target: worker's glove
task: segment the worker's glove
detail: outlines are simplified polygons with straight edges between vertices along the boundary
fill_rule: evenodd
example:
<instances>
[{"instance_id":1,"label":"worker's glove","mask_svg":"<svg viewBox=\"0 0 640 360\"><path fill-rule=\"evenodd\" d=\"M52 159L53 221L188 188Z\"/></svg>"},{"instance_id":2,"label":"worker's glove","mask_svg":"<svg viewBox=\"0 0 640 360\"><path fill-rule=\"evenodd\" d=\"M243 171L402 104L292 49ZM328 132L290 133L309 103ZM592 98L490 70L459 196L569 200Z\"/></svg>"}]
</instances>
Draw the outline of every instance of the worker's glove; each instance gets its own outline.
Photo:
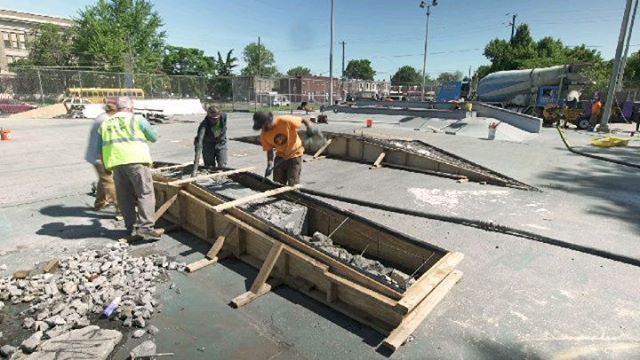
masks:
<instances>
[{"instance_id":1,"label":"worker's glove","mask_svg":"<svg viewBox=\"0 0 640 360\"><path fill-rule=\"evenodd\" d=\"M320 130L317 126L311 126L307 128L306 134L308 138L310 138L316 136L321 136L322 134Z\"/></svg>"},{"instance_id":2,"label":"worker's glove","mask_svg":"<svg viewBox=\"0 0 640 360\"><path fill-rule=\"evenodd\" d=\"M266 168L264 177L267 178L273 173L273 161L268 161L267 166Z\"/></svg>"}]
</instances>

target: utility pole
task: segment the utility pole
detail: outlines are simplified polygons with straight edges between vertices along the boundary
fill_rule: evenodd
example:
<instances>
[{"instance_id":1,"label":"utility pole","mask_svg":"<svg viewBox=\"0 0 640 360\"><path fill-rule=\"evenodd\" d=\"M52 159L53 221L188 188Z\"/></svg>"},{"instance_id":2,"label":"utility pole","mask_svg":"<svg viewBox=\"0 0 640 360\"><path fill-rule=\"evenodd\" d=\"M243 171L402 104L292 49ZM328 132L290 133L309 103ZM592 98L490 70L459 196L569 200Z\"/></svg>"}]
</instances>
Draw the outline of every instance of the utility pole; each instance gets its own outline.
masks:
<instances>
[{"instance_id":1,"label":"utility pole","mask_svg":"<svg viewBox=\"0 0 640 360\"><path fill-rule=\"evenodd\" d=\"M626 40L625 50L623 56L620 70L618 76L616 91L621 91L623 86L623 78L625 71L630 45L631 38L636 16L638 4L639 0L634 0L633 10L632 10L630 23L628 27L628 32Z\"/></svg>"},{"instance_id":2,"label":"utility pole","mask_svg":"<svg viewBox=\"0 0 640 360\"><path fill-rule=\"evenodd\" d=\"M258 40L257 50L258 48L257 55L257 63L256 76L260 76L260 63L261 45L261 40L259 35Z\"/></svg>"},{"instance_id":3,"label":"utility pole","mask_svg":"<svg viewBox=\"0 0 640 360\"><path fill-rule=\"evenodd\" d=\"M426 73L427 56L428 46L429 21L431 12L430 11L431 5L426 6L427 10L426 15L426 30L425 35L424 54L423 59L422 78L422 82L421 101L424 102L425 100ZM422 3L421 3L420 7L424 7Z\"/></svg>"},{"instance_id":4,"label":"utility pole","mask_svg":"<svg viewBox=\"0 0 640 360\"><path fill-rule=\"evenodd\" d=\"M342 45L342 71L341 75L344 80L345 76L345 46L346 42L343 41L338 43Z\"/></svg>"},{"instance_id":5,"label":"utility pole","mask_svg":"<svg viewBox=\"0 0 640 360\"><path fill-rule=\"evenodd\" d=\"M608 122L611 115L611 109L614 102L615 91L617 86L618 81L622 81L622 76L619 72L621 67L622 54L627 33L629 20L632 4L635 0L627 0L624 14L622 22L615 56L613 69L609 81L609 87L608 85L606 100L604 106L604 113L601 120L601 123L598 128L598 131L609 132Z\"/></svg>"},{"instance_id":6,"label":"utility pole","mask_svg":"<svg viewBox=\"0 0 640 360\"><path fill-rule=\"evenodd\" d=\"M511 34L510 41L512 41L515 34L515 29L517 14L513 14L512 16L512 20L510 24L511 26Z\"/></svg>"},{"instance_id":7,"label":"utility pole","mask_svg":"<svg viewBox=\"0 0 640 360\"><path fill-rule=\"evenodd\" d=\"M329 74L330 78L329 85L330 86L329 93L329 105L333 106L333 61L334 39L334 29L335 7L335 0L331 0L331 4L330 27L330 45Z\"/></svg>"},{"instance_id":8,"label":"utility pole","mask_svg":"<svg viewBox=\"0 0 640 360\"><path fill-rule=\"evenodd\" d=\"M260 75L260 67L261 63L260 59L261 49L261 41L260 36L258 36L257 55L257 68L253 79L254 95L254 109L257 113L258 92L258 90L256 84Z\"/></svg>"}]
</instances>

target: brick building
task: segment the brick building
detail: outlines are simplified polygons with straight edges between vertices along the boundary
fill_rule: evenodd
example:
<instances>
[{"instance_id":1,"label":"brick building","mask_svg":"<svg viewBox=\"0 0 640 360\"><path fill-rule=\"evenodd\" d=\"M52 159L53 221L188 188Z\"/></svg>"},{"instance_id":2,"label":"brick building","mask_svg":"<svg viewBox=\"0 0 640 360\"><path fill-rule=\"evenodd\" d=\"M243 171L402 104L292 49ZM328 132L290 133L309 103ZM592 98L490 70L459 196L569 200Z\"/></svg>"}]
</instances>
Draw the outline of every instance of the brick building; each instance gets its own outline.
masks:
<instances>
[{"instance_id":1,"label":"brick building","mask_svg":"<svg viewBox=\"0 0 640 360\"><path fill-rule=\"evenodd\" d=\"M0 72L4 73L8 71L9 64L28 56L28 44L32 38L33 30L38 26L42 24L54 24L66 28L70 27L74 24L72 20L65 18L14 11L12 10L0 9L0 33L2 36L2 42L0 42Z\"/></svg>"},{"instance_id":2,"label":"brick building","mask_svg":"<svg viewBox=\"0 0 640 360\"><path fill-rule=\"evenodd\" d=\"M302 77L288 78L284 78L280 79L280 84L279 93L288 96L292 102L316 102L320 103L327 102L329 98L330 78L322 76L300 76ZM333 85L334 100L340 100L344 97L342 85L342 80L334 78Z\"/></svg>"}]
</instances>

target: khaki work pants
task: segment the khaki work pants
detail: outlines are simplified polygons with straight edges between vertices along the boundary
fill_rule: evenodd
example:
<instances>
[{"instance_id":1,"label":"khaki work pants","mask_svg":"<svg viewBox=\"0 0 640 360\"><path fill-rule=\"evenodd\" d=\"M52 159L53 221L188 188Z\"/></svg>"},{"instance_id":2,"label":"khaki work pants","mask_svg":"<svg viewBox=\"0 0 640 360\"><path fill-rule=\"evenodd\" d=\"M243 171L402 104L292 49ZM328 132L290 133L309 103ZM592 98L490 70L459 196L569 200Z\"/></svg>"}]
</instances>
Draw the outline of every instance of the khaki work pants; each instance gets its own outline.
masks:
<instances>
[{"instance_id":1,"label":"khaki work pants","mask_svg":"<svg viewBox=\"0 0 640 360\"><path fill-rule=\"evenodd\" d=\"M151 170L147 165L141 164L127 164L114 167L113 171L119 208L123 217L127 231L132 231L136 225L141 229L148 229L153 228L155 221L155 197Z\"/></svg>"},{"instance_id":2,"label":"khaki work pants","mask_svg":"<svg viewBox=\"0 0 640 360\"><path fill-rule=\"evenodd\" d=\"M112 172L105 169L105 168L102 162L93 164L98 176L98 180L96 188L96 197L94 207L97 211L111 204L117 209L117 202L115 186Z\"/></svg>"},{"instance_id":3,"label":"khaki work pants","mask_svg":"<svg viewBox=\"0 0 640 360\"><path fill-rule=\"evenodd\" d=\"M282 184L292 186L300 183L302 163L302 156L285 160L280 157L276 157L274 162L275 166L273 172L273 177L274 181Z\"/></svg>"}]
</instances>

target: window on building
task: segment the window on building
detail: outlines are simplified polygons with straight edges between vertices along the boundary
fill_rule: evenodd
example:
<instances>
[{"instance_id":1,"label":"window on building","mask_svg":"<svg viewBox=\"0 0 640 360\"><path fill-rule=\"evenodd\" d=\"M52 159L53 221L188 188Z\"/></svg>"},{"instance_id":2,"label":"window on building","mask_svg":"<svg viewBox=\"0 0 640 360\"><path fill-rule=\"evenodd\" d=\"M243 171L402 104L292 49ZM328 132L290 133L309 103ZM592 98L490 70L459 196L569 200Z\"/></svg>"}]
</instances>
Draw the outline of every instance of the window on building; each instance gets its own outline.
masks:
<instances>
[{"instance_id":1,"label":"window on building","mask_svg":"<svg viewBox=\"0 0 640 360\"><path fill-rule=\"evenodd\" d=\"M18 48L18 38L16 33L12 33L10 34L11 46L13 48Z\"/></svg>"},{"instance_id":2,"label":"window on building","mask_svg":"<svg viewBox=\"0 0 640 360\"><path fill-rule=\"evenodd\" d=\"M4 46L5 48L9 48L11 45L10 38L8 33L2 33L4 44Z\"/></svg>"},{"instance_id":3,"label":"window on building","mask_svg":"<svg viewBox=\"0 0 640 360\"><path fill-rule=\"evenodd\" d=\"M18 37L18 44L20 49L26 49L26 35L24 34L19 34Z\"/></svg>"},{"instance_id":4,"label":"window on building","mask_svg":"<svg viewBox=\"0 0 640 360\"><path fill-rule=\"evenodd\" d=\"M13 56L7 56L7 62L8 64L12 64L15 61Z\"/></svg>"}]
</instances>

